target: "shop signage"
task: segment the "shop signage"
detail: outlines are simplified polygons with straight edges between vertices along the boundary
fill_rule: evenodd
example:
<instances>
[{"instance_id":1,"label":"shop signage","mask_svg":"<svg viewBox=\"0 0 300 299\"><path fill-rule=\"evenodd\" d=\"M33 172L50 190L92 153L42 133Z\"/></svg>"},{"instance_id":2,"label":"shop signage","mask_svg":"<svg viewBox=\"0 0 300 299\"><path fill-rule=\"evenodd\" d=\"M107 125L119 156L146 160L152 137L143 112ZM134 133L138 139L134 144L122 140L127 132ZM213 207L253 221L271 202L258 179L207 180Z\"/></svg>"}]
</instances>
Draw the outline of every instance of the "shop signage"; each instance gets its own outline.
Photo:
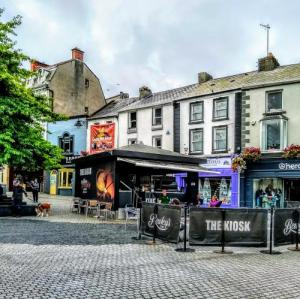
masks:
<instances>
[{"instance_id":1,"label":"shop signage","mask_svg":"<svg viewBox=\"0 0 300 299\"><path fill-rule=\"evenodd\" d=\"M92 125L90 128L90 152L93 153L98 152L102 152L106 150L110 150L114 148L115 127L115 123L108 123L110 124Z\"/></svg>"},{"instance_id":2,"label":"shop signage","mask_svg":"<svg viewBox=\"0 0 300 299\"><path fill-rule=\"evenodd\" d=\"M62 164L72 164L75 158L76 160L76 158L80 156L78 155L67 155L69 156L64 156L64 158L62 160Z\"/></svg>"},{"instance_id":3,"label":"shop signage","mask_svg":"<svg viewBox=\"0 0 300 299\"><path fill-rule=\"evenodd\" d=\"M295 217L295 209L276 209L274 212L274 245L281 245L290 244L294 242L295 240L295 236L297 232L297 225ZM298 225L299 229L299 237L300 235L300 224ZM300 208L296 210L300 212ZM300 242L300 237L299 240Z\"/></svg>"},{"instance_id":4,"label":"shop signage","mask_svg":"<svg viewBox=\"0 0 300 299\"><path fill-rule=\"evenodd\" d=\"M284 162L286 163L280 163L278 164L278 168L281 170L300 170L300 163L288 163Z\"/></svg>"},{"instance_id":5,"label":"shop signage","mask_svg":"<svg viewBox=\"0 0 300 299\"><path fill-rule=\"evenodd\" d=\"M87 168L83 169L80 169L80 176L91 175L92 173L92 168Z\"/></svg>"},{"instance_id":6,"label":"shop signage","mask_svg":"<svg viewBox=\"0 0 300 299\"><path fill-rule=\"evenodd\" d=\"M179 238L180 225L181 213L181 208L176 206L172 207L165 205L161 205L143 202L142 209L142 225L141 229L143 234L149 236L153 237L155 229L156 230L155 237L164 240L175 243L177 243Z\"/></svg>"},{"instance_id":7,"label":"shop signage","mask_svg":"<svg viewBox=\"0 0 300 299\"><path fill-rule=\"evenodd\" d=\"M227 157L223 157L225 158L208 158L206 162L206 164L202 164L202 166L209 168L227 168L231 167L231 158Z\"/></svg>"},{"instance_id":8,"label":"shop signage","mask_svg":"<svg viewBox=\"0 0 300 299\"><path fill-rule=\"evenodd\" d=\"M232 246L266 246L267 242L267 210L257 209L239 209L197 208L190 208L190 222L189 239L191 245L221 245L221 240L222 232L224 228L225 244ZM222 213L225 213L225 219L223 222Z\"/></svg>"}]
</instances>

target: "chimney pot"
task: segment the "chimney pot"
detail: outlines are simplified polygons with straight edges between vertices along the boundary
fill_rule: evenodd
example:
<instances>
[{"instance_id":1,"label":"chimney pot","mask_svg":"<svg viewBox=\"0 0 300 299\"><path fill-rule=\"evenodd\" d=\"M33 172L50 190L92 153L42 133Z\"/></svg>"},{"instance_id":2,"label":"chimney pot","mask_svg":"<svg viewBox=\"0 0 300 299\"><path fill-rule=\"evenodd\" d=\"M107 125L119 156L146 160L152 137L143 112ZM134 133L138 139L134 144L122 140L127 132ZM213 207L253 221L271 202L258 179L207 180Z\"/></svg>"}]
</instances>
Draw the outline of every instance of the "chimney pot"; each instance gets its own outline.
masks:
<instances>
[{"instance_id":1,"label":"chimney pot","mask_svg":"<svg viewBox=\"0 0 300 299\"><path fill-rule=\"evenodd\" d=\"M209 74L206 72L201 72L199 73L198 74L198 83L200 84L208 81L214 78Z\"/></svg>"},{"instance_id":2,"label":"chimney pot","mask_svg":"<svg viewBox=\"0 0 300 299\"><path fill-rule=\"evenodd\" d=\"M266 57L262 58L261 57L258 61L258 71L269 71L273 70L279 66L280 66L279 62L278 61L272 53L268 53Z\"/></svg>"},{"instance_id":3,"label":"chimney pot","mask_svg":"<svg viewBox=\"0 0 300 299\"><path fill-rule=\"evenodd\" d=\"M80 49L76 47L71 50L72 52L72 59L76 59L82 61L83 61L84 55L84 51L80 50Z\"/></svg>"},{"instance_id":4,"label":"chimney pot","mask_svg":"<svg viewBox=\"0 0 300 299\"><path fill-rule=\"evenodd\" d=\"M140 99L148 97L152 95L152 92L150 88L146 86L141 86L143 87L139 88L139 97Z\"/></svg>"}]
</instances>

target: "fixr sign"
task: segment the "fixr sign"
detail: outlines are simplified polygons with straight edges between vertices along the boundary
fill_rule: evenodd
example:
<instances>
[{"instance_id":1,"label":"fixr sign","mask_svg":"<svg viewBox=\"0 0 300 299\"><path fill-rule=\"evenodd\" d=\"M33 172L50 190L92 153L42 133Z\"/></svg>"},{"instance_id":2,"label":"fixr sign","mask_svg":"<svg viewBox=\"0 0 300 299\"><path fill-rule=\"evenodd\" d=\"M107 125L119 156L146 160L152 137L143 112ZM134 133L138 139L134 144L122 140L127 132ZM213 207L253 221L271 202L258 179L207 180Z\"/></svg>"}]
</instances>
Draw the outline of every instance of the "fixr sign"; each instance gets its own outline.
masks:
<instances>
[{"instance_id":1,"label":"fixr sign","mask_svg":"<svg viewBox=\"0 0 300 299\"><path fill-rule=\"evenodd\" d=\"M251 231L250 226L250 221L224 221L224 231L239 232L249 232ZM213 220L205 220L206 224L206 227L207 231L221 231L222 229L222 222L221 220L217 221Z\"/></svg>"}]
</instances>

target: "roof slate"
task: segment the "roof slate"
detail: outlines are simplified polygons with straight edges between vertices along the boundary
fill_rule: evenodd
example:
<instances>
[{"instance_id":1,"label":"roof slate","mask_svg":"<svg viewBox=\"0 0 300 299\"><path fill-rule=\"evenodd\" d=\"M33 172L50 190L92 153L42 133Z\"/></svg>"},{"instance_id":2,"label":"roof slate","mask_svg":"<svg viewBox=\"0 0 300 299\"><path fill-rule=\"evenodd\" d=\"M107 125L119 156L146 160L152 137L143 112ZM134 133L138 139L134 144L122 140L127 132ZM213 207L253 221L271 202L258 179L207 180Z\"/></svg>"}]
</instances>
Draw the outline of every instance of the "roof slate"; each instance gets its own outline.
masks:
<instances>
[{"instance_id":1,"label":"roof slate","mask_svg":"<svg viewBox=\"0 0 300 299\"><path fill-rule=\"evenodd\" d=\"M187 94L187 97L192 97L205 95L239 89L248 89L256 87L265 85L266 86L276 84L282 84L291 82L296 81L300 81L300 64L294 64L292 65L281 66L271 71L254 71L230 76L219 78L213 79L203 83L197 85L197 87Z\"/></svg>"}]
</instances>

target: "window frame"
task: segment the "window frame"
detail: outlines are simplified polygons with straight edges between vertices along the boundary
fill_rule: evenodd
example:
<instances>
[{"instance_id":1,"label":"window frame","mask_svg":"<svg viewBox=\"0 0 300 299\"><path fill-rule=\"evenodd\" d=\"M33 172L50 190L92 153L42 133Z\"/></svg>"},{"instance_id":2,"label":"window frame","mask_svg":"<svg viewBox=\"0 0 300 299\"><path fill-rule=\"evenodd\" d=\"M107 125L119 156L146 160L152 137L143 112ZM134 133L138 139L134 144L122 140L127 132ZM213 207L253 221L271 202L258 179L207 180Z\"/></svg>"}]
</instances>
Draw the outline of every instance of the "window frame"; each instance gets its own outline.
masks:
<instances>
[{"instance_id":1,"label":"window frame","mask_svg":"<svg viewBox=\"0 0 300 299\"><path fill-rule=\"evenodd\" d=\"M74 153L75 139L73 134L72 136L69 132L65 132L62 134L63 135L58 137L58 146L63 150L63 154L65 155L69 155ZM63 144L65 144L64 137L65 139L65 135L68 135L70 146L70 150L69 152L65 151L65 147L64 149Z\"/></svg>"},{"instance_id":2,"label":"window frame","mask_svg":"<svg viewBox=\"0 0 300 299\"><path fill-rule=\"evenodd\" d=\"M156 148L162 149L163 136L161 135L154 135L156 136L152 136L152 146ZM156 146L155 141L157 139L160 138L161 142L161 146L160 147Z\"/></svg>"},{"instance_id":3,"label":"window frame","mask_svg":"<svg viewBox=\"0 0 300 299\"><path fill-rule=\"evenodd\" d=\"M161 129L163 126L163 107L161 106L157 106L159 107L153 107L152 110L152 129ZM156 109L161 109L161 115L160 120L161 118L161 124L157 124L154 122L155 118L155 110L158 110Z\"/></svg>"},{"instance_id":4,"label":"window frame","mask_svg":"<svg viewBox=\"0 0 300 299\"><path fill-rule=\"evenodd\" d=\"M60 170L59 168L58 184L58 188L61 189L72 189L72 180L70 185L69 183L68 185L69 177L70 173L72 173L72 179L74 179L74 175L75 175L74 169L70 168L61 168ZM66 184L62 184L63 180L63 174L66 173Z\"/></svg>"},{"instance_id":5,"label":"window frame","mask_svg":"<svg viewBox=\"0 0 300 299\"><path fill-rule=\"evenodd\" d=\"M266 91L265 109L265 113L269 114L283 111L283 91L282 89L272 90ZM280 93L281 95L281 108L279 109L275 109L272 111L271 112L268 108L269 104L269 96L270 94L274 94L275 93Z\"/></svg>"},{"instance_id":6,"label":"window frame","mask_svg":"<svg viewBox=\"0 0 300 299\"><path fill-rule=\"evenodd\" d=\"M137 138L129 138L128 141L128 145L138 144L137 143ZM134 143L129 143L133 141L134 141L136 142Z\"/></svg>"},{"instance_id":7,"label":"window frame","mask_svg":"<svg viewBox=\"0 0 300 299\"><path fill-rule=\"evenodd\" d=\"M135 110L133 111L129 111L128 114L128 133L132 133L137 131L137 111ZM132 123L131 116L134 112L136 116L135 125L135 127L132 127Z\"/></svg>"},{"instance_id":8,"label":"window frame","mask_svg":"<svg viewBox=\"0 0 300 299\"><path fill-rule=\"evenodd\" d=\"M189 153L192 154L203 154L204 148L204 128L197 128L193 129L190 129L189 132ZM201 131L202 133L202 144L201 151L194 151L193 148L192 144L193 144L192 136L194 132L196 132L197 131Z\"/></svg>"},{"instance_id":9,"label":"window frame","mask_svg":"<svg viewBox=\"0 0 300 299\"><path fill-rule=\"evenodd\" d=\"M263 152L282 152L287 145L288 143L288 120L284 118L280 118L276 117L278 118L265 119L261 120L260 133L260 145ZM267 124L275 121L279 121L280 123L280 148L278 149L267 149Z\"/></svg>"},{"instance_id":10,"label":"window frame","mask_svg":"<svg viewBox=\"0 0 300 299\"><path fill-rule=\"evenodd\" d=\"M200 101L190 102L189 113L190 111L189 116L189 120L190 124L203 123L204 121L204 101L202 100ZM198 105L199 103L202 107L202 111L201 120L193 120L192 117L193 113L192 112L192 107L196 105Z\"/></svg>"},{"instance_id":11,"label":"window frame","mask_svg":"<svg viewBox=\"0 0 300 299\"><path fill-rule=\"evenodd\" d=\"M215 121L228 120L229 110L229 97L221 97L219 98L215 98L213 101L213 115L212 120ZM216 103L216 102L221 101L223 101L226 100L226 116L222 117L216 117L215 113Z\"/></svg>"},{"instance_id":12,"label":"window frame","mask_svg":"<svg viewBox=\"0 0 300 299\"><path fill-rule=\"evenodd\" d=\"M213 126L212 129L212 153L227 153L228 151L228 125L221 125L219 126ZM214 134L216 129L220 129L221 128L225 128L226 130L226 141L225 145L226 143L225 149L215 149L215 140L214 135L216 134Z\"/></svg>"}]
</instances>

